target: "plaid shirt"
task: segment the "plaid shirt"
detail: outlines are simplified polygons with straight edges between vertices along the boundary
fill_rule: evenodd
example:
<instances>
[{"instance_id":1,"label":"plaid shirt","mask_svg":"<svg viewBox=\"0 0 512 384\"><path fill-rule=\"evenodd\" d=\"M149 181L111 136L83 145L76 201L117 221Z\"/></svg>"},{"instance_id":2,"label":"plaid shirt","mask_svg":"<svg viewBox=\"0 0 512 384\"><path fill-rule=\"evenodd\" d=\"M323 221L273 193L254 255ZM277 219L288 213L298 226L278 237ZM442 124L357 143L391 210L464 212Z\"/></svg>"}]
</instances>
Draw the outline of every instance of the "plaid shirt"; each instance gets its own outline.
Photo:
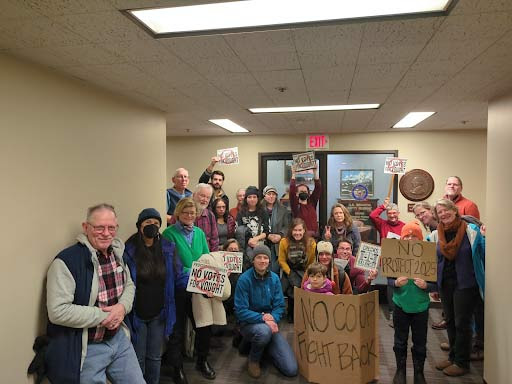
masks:
<instances>
[{"instance_id":1,"label":"plaid shirt","mask_svg":"<svg viewBox=\"0 0 512 384\"><path fill-rule=\"evenodd\" d=\"M99 260L98 273L98 283L99 287L98 291L98 295L95 306L102 308L114 305L118 303L118 298L123 294L125 279L123 269L117 261L112 251L107 257L97 251L98 262ZM99 342L110 339L115 335L119 328L109 330L99 324L97 327L89 328L88 333L88 342Z\"/></svg>"},{"instance_id":2,"label":"plaid shirt","mask_svg":"<svg viewBox=\"0 0 512 384\"><path fill-rule=\"evenodd\" d=\"M195 225L203 230L206 236L207 241L210 252L218 251L219 247L219 243L217 223L215 216L212 211L208 209L204 209L201 214L201 215L197 217L195 221Z\"/></svg>"}]
</instances>

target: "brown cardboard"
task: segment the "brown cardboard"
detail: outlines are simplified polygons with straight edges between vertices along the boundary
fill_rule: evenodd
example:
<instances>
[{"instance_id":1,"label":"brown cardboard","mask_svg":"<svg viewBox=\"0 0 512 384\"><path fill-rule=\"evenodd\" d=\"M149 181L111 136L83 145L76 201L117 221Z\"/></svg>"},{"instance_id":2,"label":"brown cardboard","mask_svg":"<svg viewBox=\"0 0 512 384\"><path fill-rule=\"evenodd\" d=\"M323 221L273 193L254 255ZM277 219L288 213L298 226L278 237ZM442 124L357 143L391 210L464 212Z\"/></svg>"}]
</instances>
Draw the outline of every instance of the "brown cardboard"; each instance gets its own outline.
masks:
<instances>
[{"instance_id":1,"label":"brown cardboard","mask_svg":"<svg viewBox=\"0 0 512 384\"><path fill-rule=\"evenodd\" d=\"M294 346L300 372L309 382L322 384L357 383L368 383L378 378L379 372L379 355L378 322L379 314L378 291L360 295L329 295L314 293L295 288L294 327L295 327Z\"/></svg>"},{"instance_id":2,"label":"brown cardboard","mask_svg":"<svg viewBox=\"0 0 512 384\"><path fill-rule=\"evenodd\" d=\"M411 278L420 278L426 281L437 282L437 265L436 244L431 242L411 240L383 239L381 247L381 274L388 277L396 277L405 276Z\"/></svg>"}]
</instances>

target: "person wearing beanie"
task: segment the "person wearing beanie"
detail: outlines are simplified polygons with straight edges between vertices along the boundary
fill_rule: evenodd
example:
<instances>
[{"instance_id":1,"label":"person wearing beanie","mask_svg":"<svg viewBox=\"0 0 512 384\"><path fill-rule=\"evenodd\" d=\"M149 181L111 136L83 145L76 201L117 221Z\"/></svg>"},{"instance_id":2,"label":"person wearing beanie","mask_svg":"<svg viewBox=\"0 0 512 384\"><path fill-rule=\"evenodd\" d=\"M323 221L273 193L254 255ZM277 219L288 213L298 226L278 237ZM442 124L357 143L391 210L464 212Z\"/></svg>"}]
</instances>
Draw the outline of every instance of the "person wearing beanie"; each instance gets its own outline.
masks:
<instances>
[{"instance_id":1,"label":"person wearing beanie","mask_svg":"<svg viewBox=\"0 0 512 384\"><path fill-rule=\"evenodd\" d=\"M253 251L254 247L260 244L264 244L269 232L269 219L266 209L260 203L260 193L257 187L249 185L246 189L244 200L238 213L236 221L237 227L234 235L242 247L244 254L244 265L243 269L246 270L250 265L250 259L254 256Z\"/></svg>"},{"instance_id":2,"label":"person wearing beanie","mask_svg":"<svg viewBox=\"0 0 512 384\"><path fill-rule=\"evenodd\" d=\"M293 350L281 333L278 325L284 313L285 303L280 281L277 274L269 270L271 251L267 246L260 244L254 247L251 259L253 266L245 271L239 278L235 291L235 314L240 325L240 332L243 338L241 344L250 344L250 350L248 360L248 372L251 377L258 378L261 374L260 362L265 352L269 355L272 362L283 375L290 377L296 376L298 371L297 362Z\"/></svg>"},{"instance_id":3,"label":"person wearing beanie","mask_svg":"<svg viewBox=\"0 0 512 384\"><path fill-rule=\"evenodd\" d=\"M288 305L287 318L290 323L294 323L294 287L302 287L302 280L308 266L313 263L315 258L316 244L315 240L308 235L306 226L303 220L299 218L295 218L289 227L287 236L280 241L279 248L279 263L283 271L282 280L282 285L283 291L288 298Z\"/></svg>"},{"instance_id":4,"label":"person wearing beanie","mask_svg":"<svg viewBox=\"0 0 512 384\"><path fill-rule=\"evenodd\" d=\"M319 232L317 216L317 207L322 191L322 185L319 176L317 167L314 168L314 183L315 185L312 194L307 184L296 184L296 174L294 166L292 166L292 172L290 182L289 191L290 205L293 217L303 219L308 229L310 236L317 238L319 237Z\"/></svg>"},{"instance_id":5,"label":"person wearing beanie","mask_svg":"<svg viewBox=\"0 0 512 384\"><path fill-rule=\"evenodd\" d=\"M280 266L278 261L279 247L279 242L285 237L291 220L291 213L278 199L278 191L274 186L268 185L263 189L263 199L262 204L266 209L270 222L269 229L270 231L267 237L267 242L272 252L271 264L271 270L274 272L279 274Z\"/></svg>"},{"instance_id":6,"label":"person wearing beanie","mask_svg":"<svg viewBox=\"0 0 512 384\"><path fill-rule=\"evenodd\" d=\"M176 319L176 311L174 295L175 289L185 289L188 281L188 275L183 272L181 261L175 255L175 245L166 239L161 237L159 232L162 222L159 212L153 208L146 208L140 212L136 223L137 231L126 242L123 258L130 271L132 279L136 286L135 297L132 310L128 315L131 326L131 338L146 384L157 384L160 380L161 352L164 336L171 336Z\"/></svg>"},{"instance_id":7,"label":"person wearing beanie","mask_svg":"<svg viewBox=\"0 0 512 384\"><path fill-rule=\"evenodd\" d=\"M393 384L406 384L406 368L409 328L411 329L413 344L411 351L412 353L414 372L414 384L425 384L426 382L423 371L426 354L426 348L428 324L428 312L430 301L428 291L432 291L436 290L436 286L420 278L409 279L406 275L396 278L388 278L388 284L393 290L393 295L392 299L395 305L395 309L393 317L394 327L394 349L396 360L397 369L393 379ZM423 241L423 236L420 225L418 221L412 221L403 226L401 232L401 240L416 241Z\"/></svg>"},{"instance_id":8,"label":"person wearing beanie","mask_svg":"<svg viewBox=\"0 0 512 384\"><path fill-rule=\"evenodd\" d=\"M382 239L390 237L388 233L395 234L391 237L401 236L401 230L405 223L399 220L399 214L400 214L397 204L391 203L389 197L386 197L383 204L374 209L369 216L378 232L379 232L380 242L382 242ZM393 328L393 315L394 305L392 300L393 290L388 284L387 291L387 297L389 317L389 326ZM380 216L385 210L387 213L387 220L382 219Z\"/></svg>"}]
</instances>

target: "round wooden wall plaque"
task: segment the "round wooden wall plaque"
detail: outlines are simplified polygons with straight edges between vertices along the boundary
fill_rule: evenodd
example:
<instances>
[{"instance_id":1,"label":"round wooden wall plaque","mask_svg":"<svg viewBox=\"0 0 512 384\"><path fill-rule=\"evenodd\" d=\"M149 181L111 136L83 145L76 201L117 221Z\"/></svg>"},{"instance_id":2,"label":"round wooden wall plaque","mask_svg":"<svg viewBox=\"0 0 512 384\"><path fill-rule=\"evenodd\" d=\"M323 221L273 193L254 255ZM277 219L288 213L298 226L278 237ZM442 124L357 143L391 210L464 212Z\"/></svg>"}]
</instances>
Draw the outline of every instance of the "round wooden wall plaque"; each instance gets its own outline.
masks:
<instances>
[{"instance_id":1,"label":"round wooden wall plaque","mask_svg":"<svg viewBox=\"0 0 512 384\"><path fill-rule=\"evenodd\" d=\"M399 188L402 195L407 199L411 201L422 201L426 199L433 193L434 187L434 181L432 177L428 172L421 169L414 169L405 173L401 178L399 184Z\"/></svg>"}]
</instances>

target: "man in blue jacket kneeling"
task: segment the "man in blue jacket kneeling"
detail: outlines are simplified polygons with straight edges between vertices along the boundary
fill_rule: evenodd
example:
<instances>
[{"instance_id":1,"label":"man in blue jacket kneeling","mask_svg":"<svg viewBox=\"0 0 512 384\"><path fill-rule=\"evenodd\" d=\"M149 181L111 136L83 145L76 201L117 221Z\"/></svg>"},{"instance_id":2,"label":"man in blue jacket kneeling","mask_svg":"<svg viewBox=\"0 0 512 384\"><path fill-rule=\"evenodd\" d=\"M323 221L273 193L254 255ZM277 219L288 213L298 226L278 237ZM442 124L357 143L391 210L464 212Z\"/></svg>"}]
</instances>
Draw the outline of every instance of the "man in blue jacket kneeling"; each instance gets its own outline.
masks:
<instances>
[{"instance_id":1,"label":"man in blue jacket kneeling","mask_svg":"<svg viewBox=\"0 0 512 384\"><path fill-rule=\"evenodd\" d=\"M275 366L283 375L291 377L297 375L297 361L289 344L279 332L278 324L285 310L285 304L279 276L268 269L271 255L270 249L264 245L257 245L254 250L253 266L243 273L238 280L235 293L235 313L240 325L240 331L245 341L250 343L250 351L248 361L248 372L251 377L257 378L261 376L260 362L265 351L269 354Z\"/></svg>"}]
</instances>

